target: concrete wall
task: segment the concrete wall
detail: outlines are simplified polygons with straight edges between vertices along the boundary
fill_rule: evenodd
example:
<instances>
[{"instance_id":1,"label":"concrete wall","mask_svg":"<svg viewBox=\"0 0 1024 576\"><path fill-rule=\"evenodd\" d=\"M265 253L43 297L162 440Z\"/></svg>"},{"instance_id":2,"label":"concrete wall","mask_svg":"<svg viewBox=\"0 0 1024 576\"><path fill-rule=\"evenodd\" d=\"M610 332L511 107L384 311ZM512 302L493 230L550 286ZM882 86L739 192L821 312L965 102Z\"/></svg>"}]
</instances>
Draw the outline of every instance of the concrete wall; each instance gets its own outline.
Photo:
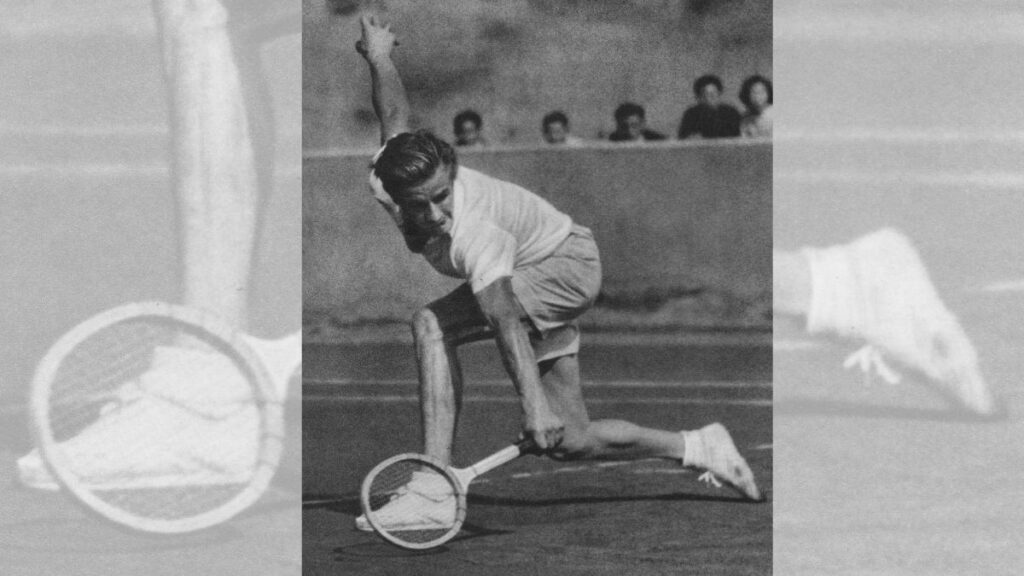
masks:
<instances>
[{"instance_id":1,"label":"concrete wall","mask_svg":"<svg viewBox=\"0 0 1024 576\"><path fill-rule=\"evenodd\" d=\"M737 142L620 146L604 144L577 149L510 148L460 154L461 163L527 187L594 230L603 258L606 290L610 293L639 293L648 288L683 286L721 291L749 299L771 289L772 157L771 143ZM439 276L419 256L408 253L395 227L365 189L368 154L307 155L303 175L303 296L305 313L327 315L343 323L383 319L404 320L417 307L453 288L457 282Z\"/></svg>"}]
</instances>

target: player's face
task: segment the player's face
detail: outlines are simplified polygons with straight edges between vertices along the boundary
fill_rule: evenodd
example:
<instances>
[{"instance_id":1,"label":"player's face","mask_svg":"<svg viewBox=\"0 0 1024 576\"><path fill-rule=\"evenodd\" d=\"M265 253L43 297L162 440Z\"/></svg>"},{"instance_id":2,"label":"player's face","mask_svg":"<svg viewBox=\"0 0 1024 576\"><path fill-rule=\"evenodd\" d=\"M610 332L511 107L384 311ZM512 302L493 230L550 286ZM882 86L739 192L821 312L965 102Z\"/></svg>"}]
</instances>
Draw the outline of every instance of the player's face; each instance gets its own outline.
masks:
<instances>
[{"instance_id":1,"label":"player's face","mask_svg":"<svg viewBox=\"0 0 1024 576\"><path fill-rule=\"evenodd\" d=\"M703 87L700 93L700 97L699 98L700 102L713 106L717 105L720 99L720 93L717 87L711 83Z\"/></svg>"},{"instance_id":2,"label":"player's face","mask_svg":"<svg viewBox=\"0 0 1024 576\"><path fill-rule=\"evenodd\" d=\"M565 143L567 134L566 126L560 122L553 122L545 125L544 136L547 143L554 144L561 144Z\"/></svg>"},{"instance_id":3,"label":"player's face","mask_svg":"<svg viewBox=\"0 0 1024 576\"><path fill-rule=\"evenodd\" d=\"M404 193L400 207L406 216L407 223L415 227L418 232L430 236L438 236L450 232L452 227L453 199L453 182L450 169L443 168L436 171L434 175L419 185L407 189Z\"/></svg>"}]
</instances>

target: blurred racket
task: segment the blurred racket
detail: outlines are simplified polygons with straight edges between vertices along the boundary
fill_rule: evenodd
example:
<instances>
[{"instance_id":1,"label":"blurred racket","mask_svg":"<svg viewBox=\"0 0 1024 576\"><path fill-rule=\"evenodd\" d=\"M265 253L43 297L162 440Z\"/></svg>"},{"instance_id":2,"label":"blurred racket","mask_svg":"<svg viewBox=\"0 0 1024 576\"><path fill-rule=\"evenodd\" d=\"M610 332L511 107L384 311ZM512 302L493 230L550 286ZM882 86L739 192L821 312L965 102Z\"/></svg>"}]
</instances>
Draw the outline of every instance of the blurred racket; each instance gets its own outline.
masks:
<instances>
[{"instance_id":1,"label":"blurred racket","mask_svg":"<svg viewBox=\"0 0 1024 576\"><path fill-rule=\"evenodd\" d=\"M113 521L145 532L182 533L210 527L234 516L256 501L268 486L279 464L284 440L283 404L289 378L301 362L301 337L298 332L278 341L263 341L239 333L211 314L158 301L127 304L99 314L71 329L54 344L40 362L32 382L30 411L39 455L56 480L88 508Z\"/></svg>"},{"instance_id":2,"label":"blurred racket","mask_svg":"<svg viewBox=\"0 0 1024 576\"><path fill-rule=\"evenodd\" d=\"M422 454L408 453L392 457L378 464L366 477L361 487L361 505L367 521L379 535L389 542L405 549L423 550L440 546L455 536L460 530L466 516L468 487L475 478L515 459L534 448L532 441L522 440L466 468L457 469L444 465L436 459Z\"/></svg>"}]
</instances>

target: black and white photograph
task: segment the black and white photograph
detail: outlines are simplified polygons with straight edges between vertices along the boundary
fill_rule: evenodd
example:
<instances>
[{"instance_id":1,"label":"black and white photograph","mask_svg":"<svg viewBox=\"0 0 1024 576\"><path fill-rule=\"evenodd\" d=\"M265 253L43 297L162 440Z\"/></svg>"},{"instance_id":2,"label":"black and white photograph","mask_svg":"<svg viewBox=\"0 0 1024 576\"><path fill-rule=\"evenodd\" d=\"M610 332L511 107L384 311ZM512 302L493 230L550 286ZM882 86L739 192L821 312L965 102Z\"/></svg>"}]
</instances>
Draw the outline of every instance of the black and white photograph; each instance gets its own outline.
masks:
<instances>
[{"instance_id":1,"label":"black and white photograph","mask_svg":"<svg viewBox=\"0 0 1024 576\"><path fill-rule=\"evenodd\" d=\"M473 0L454 2L307 0L304 14L303 91L303 405L303 570L305 574L770 574L772 558L771 220L772 2L614 1L589 2Z\"/></svg>"}]
</instances>

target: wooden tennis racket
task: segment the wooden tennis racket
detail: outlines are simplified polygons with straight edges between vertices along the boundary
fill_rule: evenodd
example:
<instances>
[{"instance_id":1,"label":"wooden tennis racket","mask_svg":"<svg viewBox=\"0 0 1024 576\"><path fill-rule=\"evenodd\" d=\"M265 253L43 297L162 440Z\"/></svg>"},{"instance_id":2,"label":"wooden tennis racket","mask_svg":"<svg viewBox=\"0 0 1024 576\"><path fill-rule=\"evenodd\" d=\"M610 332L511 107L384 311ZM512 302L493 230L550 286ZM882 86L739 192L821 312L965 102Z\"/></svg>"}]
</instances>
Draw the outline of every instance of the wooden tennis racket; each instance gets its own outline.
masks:
<instances>
[{"instance_id":1,"label":"wooden tennis racket","mask_svg":"<svg viewBox=\"0 0 1024 576\"><path fill-rule=\"evenodd\" d=\"M423 454L409 453L397 455L378 464L365 478L361 488L361 502L363 513L374 531L387 541L400 547L413 550L425 550L440 546L458 534L466 517L468 488L476 477L507 463L532 450L535 445L529 440L522 440L466 468L458 469L446 466L438 460Z\"/></svg>"},{"instance_id":2,"label":"wooden tennis racket","mask_svg":"<svg viewBox=\"0 0 1024 576\"><path fill-rule=\"evenodd\" d=\"M285 433L283 405L290 377L301 362L301 333L276 341L263 341L240 333L210 313L161 302L141 302L118 307L89 318L62 336L43 357L32 380L30 407L33 432L41 459L57 482L91 510L119 524L147 532L182 533L210 527L231 518L255 502L268 487L280 461Z\"/></svg>"}]
</instances>

